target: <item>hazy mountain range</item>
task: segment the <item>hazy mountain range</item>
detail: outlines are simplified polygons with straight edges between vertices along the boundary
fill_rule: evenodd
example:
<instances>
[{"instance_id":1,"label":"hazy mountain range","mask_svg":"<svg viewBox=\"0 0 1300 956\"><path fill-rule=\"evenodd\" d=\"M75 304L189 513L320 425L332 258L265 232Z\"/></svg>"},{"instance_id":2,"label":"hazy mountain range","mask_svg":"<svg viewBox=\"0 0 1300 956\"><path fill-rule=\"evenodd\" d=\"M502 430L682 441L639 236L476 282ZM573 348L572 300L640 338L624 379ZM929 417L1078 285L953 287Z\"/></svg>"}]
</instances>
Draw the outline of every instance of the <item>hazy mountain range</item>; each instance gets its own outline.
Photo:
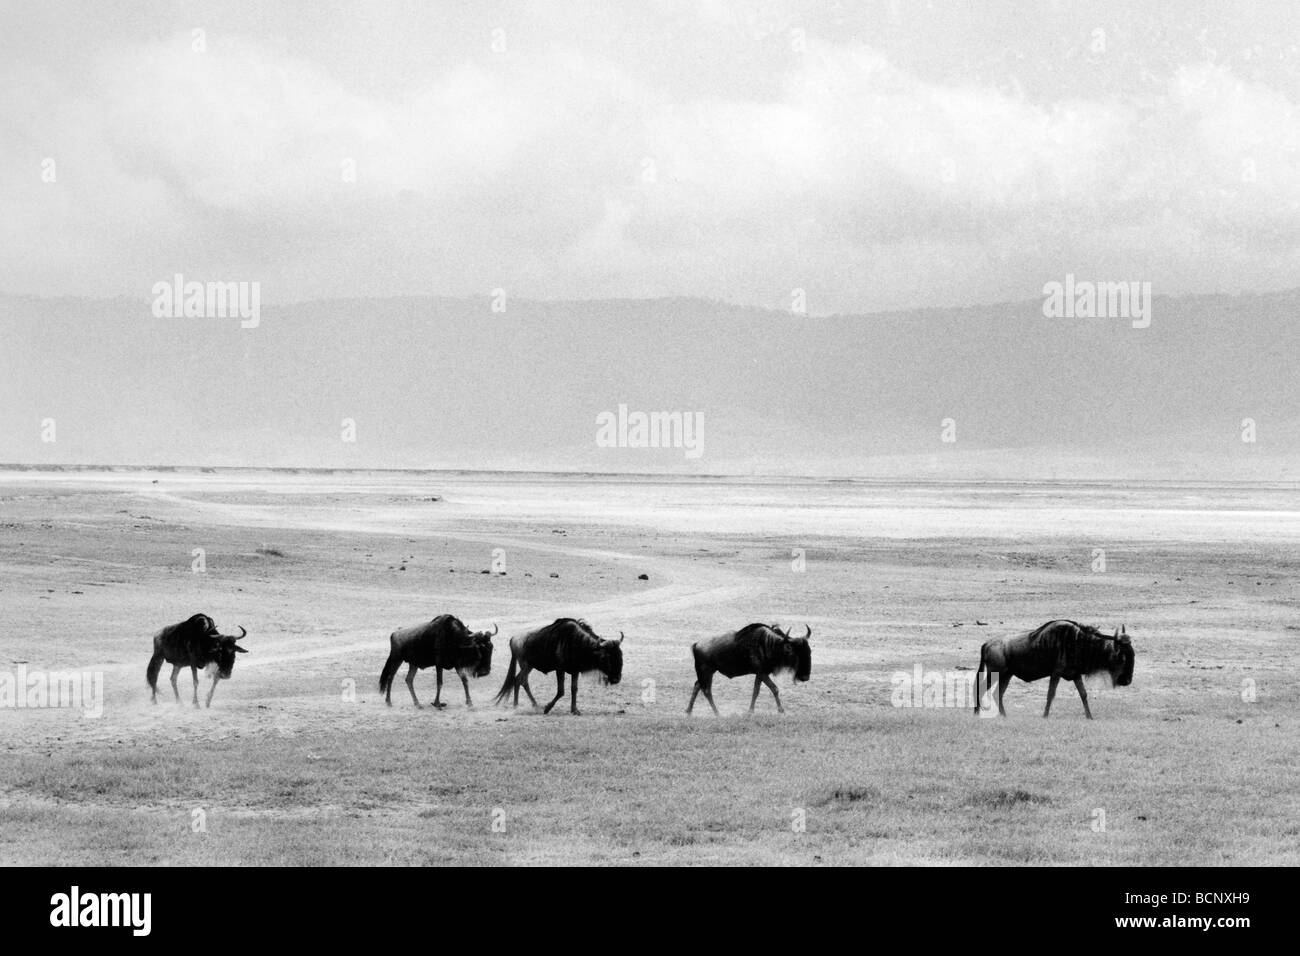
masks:
<instances>
[{"instance_id":1,"label":"hazy mountain range","mask_svg":"<svg viewBox=\"0 0 1300 956\"><path fill-rule=\"evenodd\" d=\"M154 318L149 297L99 300L0 296L0 462L341 467L507 468L594 471L872 475L1300 478L1300 291L1264 295L1155 297L1150 328L1136 329L1128 319L1048 319L1039 300L962 309L816 318L689 299L530 302L506 300L505 312L493 312L493 299L395 298L262 305L259 326L243 330L237 318ZM701 455L689 458L681 448L610 448L597 445L597 418L623 404L631 412L673 412L702 417ZM1253 419L1256 441L1242 442L1243 419Z\"/></svg>"}]
</instances>

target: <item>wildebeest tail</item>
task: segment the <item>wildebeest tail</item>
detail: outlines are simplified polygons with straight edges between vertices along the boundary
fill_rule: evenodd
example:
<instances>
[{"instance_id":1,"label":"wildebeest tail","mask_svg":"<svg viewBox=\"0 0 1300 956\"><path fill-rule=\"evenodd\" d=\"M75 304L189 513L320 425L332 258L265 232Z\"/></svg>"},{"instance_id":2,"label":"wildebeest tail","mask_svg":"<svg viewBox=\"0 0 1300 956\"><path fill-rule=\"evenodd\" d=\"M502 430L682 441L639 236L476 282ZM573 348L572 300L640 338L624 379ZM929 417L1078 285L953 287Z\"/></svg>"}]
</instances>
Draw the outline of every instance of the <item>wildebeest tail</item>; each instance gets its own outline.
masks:
<instances>
[{"instance_id":1,"label":"wildebeest tail","mask_svg":"<svg viewBox=\"0 0 1300 956\"><path fill-rule=\"evenodd\" d=\"M156 686L157 679L164 660L162 653L155 653L148 664L146 677L148 685L152 688Z\"/></svg>"},{"instance_id":2,"label":"wildebeest tail","mask_svg":"<svg viewBox=\"0 0 1300 956\"><path fill-rule=\"evenodd\" d=\"M984 649L981 647L979 664L975 675L974 692L975 701L974 706L974 713L978 715L981 709L980 703L982 694L981 677L986 672Z\"/></svg>"},{"instance_id":3,"label":"wildebeest tail","mask_svg":"<svg viewBox=\"0 0 1300 956\"><path fill-rule=\"evenodd\" d=\"M393 679L401 664L401 656L397 649L394 645L379 677L379 688L381 693L387 693ZM389 641L392 642L392 636Z\"/></svg>"},{"instance_id":4,"label":"wildebeest tail","mask_svg":"<svg viewBox=\"0 0 1300 956\"><path fill-rule=\"evenodd\" d=\"M500 704L513 689L517 679L517 661L515 656L512 651L511 659L505 679L502 687L495 699L494 704Z\"/></svg>"}]
</instances>

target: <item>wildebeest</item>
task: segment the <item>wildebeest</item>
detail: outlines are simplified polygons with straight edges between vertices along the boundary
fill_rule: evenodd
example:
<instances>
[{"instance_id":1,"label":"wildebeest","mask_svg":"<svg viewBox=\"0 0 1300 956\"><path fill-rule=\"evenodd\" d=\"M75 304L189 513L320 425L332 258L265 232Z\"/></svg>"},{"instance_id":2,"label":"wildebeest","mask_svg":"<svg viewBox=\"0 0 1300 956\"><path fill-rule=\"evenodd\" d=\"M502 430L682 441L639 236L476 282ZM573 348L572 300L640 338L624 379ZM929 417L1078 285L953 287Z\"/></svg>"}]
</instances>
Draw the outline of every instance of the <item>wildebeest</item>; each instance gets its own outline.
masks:
<instances>
[{"instance_id":1,"label":"wildebeest","mask_svg":"<svg viewBox=\"0 0 1300 956\"><path fill-rule=\"evenodd\" d=\"M982 647L975 682L975 714L981 712L981 675L987 672L998 676L997 705L999 714L1004 717L1003 695L1012 676L1028 682L1050 676L1046 705L1043 716L1047 717L1060 679L1072 680L1081 698L1086 718L1092 719L1083 680L1085 676L1105 672L1109 674L1113 686L1128 686L1132 680L1135 658L1134 649L1123 625L1110 637L1093 627L1066 620L1054 620L1018 638L989 640Z\"/></svg>"},{"instance_id":2,"label":"wildebeest","mask_svg":"<svg viewBox=\"0 0 1300 956\"><path fill-rule=\"evenodd\" d=\"M151 701L156 703L156 681L164 660L173 665L170 682L178 703L177 675L183 666L191 669L194 688L193 704L197 707L198 671L200 667L210 670L213 681L205 702L209 708L218 680L230 678L237 653L247 653L236 642L246 637L246 630L240 625L241 634L237 636L220 634L212 618L204 614L195 614L186 621L162 628L153 638L153 654L147 667L147 681L152 690Z\"/></svg>"},{"instance_id":3,"label":"wildebeest","mask_svg":"<svg viewBox=\"0 0 1300 956\"><path fill-rule=\"evenodd\" d=\"M511 659L507 675L495 702L499 705L512 690L514 707L518 705L520 687L535 707L539 706L528 685L528 674L533 670L549 673L555 671L557 679L557 694L543 710L547 714L565 694L565 674L571 676L571 714L580 714L576 704L579 673L600 673L608 683L616 685L621 681L622 661L621 645L625 635L621 632L618 641L600 638L584 620L561 618L542 628L510 638Z\"/></svg>"},{"instance_id":4,"label":"wildebeest","mask_svg":"<svg viewBox=\"0 0 1300 956\"><path fill-rule=\"evenodd\" d=\"M713 676L717 672L728 678L751 674L755 675L750 714L754 709L760 688L764 683L770 689L780 713L785 713L777 688L771 679L773 673L792 671L797 682L809 681L811 670L810 627L806 625L806 635L797 639L775 626L755 623L733 632L729 632L697 642L692 647L697 678L686 713L691 714L697 695L702 692L716 715L718 711L711 692Z\"/></svg>"},{"instance_id":5,"label":"wildebeest","mask_svg":"<svg viewBox=\"0 0 1300 956\"><path fill-rule=\"evenodd\" d=\"M440 701L444 668L454 669L462 681L465 692L467 707L472 707L467 676L484 677L490 673L493 649L492 638L499 630L494 626L492 631L471 632L455 615L443 614L424 624L394 631L390 636L390 654L381 672L379 686L387 704L391 707L391 689L394 676L403 662L408 664L406 683L416 707L421 707L413 686L417 670L432 666L436 668L436 692L433 707L440 708L447 706Z\"/></svg>"}]
</instances>

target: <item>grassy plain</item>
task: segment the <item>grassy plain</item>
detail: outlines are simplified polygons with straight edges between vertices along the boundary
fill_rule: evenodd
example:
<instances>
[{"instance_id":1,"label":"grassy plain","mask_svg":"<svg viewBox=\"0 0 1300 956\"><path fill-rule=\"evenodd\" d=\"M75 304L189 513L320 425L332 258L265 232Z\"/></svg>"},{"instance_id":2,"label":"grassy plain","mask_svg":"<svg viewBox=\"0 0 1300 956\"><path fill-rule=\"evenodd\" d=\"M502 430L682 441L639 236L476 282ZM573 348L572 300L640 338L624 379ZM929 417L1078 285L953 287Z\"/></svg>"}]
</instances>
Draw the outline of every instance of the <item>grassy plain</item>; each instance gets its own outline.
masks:
<instances>
[{"instance_id":1,"label":"grassy plain","mask_svg":"<svg viewBox=\"0 0 1300 956\"><path fill-rule=\"evenodd\" d=\"M416 474L163 473L0 474L0 671L86 669L104 674L103 716L69 708L0 708L0 863L344 864L535 863L1300 864L1300 496L1292 485L941 484ZM1131 688L1093 687L1091 723L1067 685L1044 722L1045 684L1011 684L1007 720L975 718L963 698L942 707L894 707L897 683L917 667L968 679L983 640L1024 630L1056 616L1129 627L1139 654ZM508 662L505 636L562 615L584 616L605 636L627 631L623 683L581 682L582 717L490 706ZM473 711L451 676L442 711L414 709L400 680L388 709L375 688L390 630L446 612L502 629L491 677L472 683ZM765 689L751 718L747 679L714 685L723 716L683 712L693 682L689 643L757 619L814 628L811 683L778 682L789 713L779 718ZM250 630L245 654L207 711L190 708L188 672L152 706L143 678L153 630L199 611ZM434 694L428 671L415 684L426 704ZM533 689L545 701L550 681L538 674Z\"/></svg>"}]
</instances>

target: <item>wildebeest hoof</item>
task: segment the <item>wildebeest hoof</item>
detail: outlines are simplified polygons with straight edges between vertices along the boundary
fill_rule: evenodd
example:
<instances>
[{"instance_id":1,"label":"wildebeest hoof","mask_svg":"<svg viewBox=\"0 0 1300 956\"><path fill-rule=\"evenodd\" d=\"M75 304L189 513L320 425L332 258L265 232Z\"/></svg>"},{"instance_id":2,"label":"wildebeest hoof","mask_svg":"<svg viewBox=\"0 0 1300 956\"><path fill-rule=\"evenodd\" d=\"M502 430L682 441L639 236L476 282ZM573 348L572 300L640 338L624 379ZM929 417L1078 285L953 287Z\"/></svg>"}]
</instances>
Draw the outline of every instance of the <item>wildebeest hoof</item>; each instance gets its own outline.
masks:
<instances>
[{"instance_id":1,"label":"wildebeest hoof","mask_svg":"<svg viewBox=\"0 0 1300 956\"><path fill-rule=\"evenodd\" d=\"M575 716L581 716L581 711L575 708L571 710L571 714Z\"/></svg>"},{"instance_id":2,"label":"wildebeest hoof","mask_svg":"<svg viewBox=\"0 0 1300 956\"><path fill-rule=\"evenodd\" d=\"M445 709L448 705L445 703L435 702L433 705L434 708L439 709Z\"/></svg>"}]
</instances>

